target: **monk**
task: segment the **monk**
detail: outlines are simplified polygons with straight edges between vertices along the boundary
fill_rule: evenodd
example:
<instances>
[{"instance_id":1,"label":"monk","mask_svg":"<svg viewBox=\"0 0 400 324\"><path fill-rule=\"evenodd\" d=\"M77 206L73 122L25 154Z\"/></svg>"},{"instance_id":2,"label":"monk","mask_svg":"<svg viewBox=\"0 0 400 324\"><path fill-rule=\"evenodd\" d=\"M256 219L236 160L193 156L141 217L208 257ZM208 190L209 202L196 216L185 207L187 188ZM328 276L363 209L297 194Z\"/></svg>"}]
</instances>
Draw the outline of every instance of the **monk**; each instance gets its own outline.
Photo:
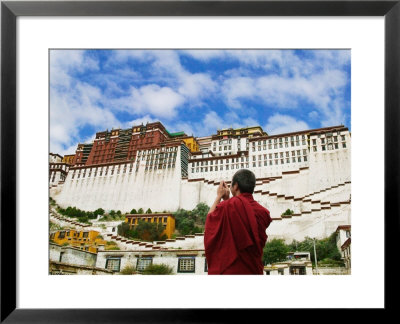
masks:
<instances>
[{"instance_id":1,"label":"monk","mask_svg":"<svg viewBox=\"0 0 400 324\"><path fill-rule=\"evenodd\" d=\"M252 195L255 187L256 179L254 174L250 170L242 169L235 173L232 179L230 190L225 182L221 181L217 190L217 197L206 218L204 240L205 252L208 268L208 274L263 274L263 265L262 261L263 249L267 239L266 230L271 222L270 212L254 200ZM231 192L233 197L229 198Z\"/></svg>"}]
</instances>

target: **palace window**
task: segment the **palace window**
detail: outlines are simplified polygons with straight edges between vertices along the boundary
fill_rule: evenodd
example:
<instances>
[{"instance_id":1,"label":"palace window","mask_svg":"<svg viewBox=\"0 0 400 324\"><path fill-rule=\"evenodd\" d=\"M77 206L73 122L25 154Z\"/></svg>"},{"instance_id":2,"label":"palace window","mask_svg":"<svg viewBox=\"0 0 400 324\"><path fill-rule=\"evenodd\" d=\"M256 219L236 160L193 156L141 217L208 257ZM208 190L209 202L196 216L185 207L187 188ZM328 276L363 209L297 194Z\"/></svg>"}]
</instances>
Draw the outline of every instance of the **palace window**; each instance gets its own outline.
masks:
<instances>
[{"instance_id":1,"label":"palace window","mask_svg":"<svg viewBox=\"0 0 400 324\"><path fill-rule=\"evenodd\" d=\"M120 257L110 257L106 259L106 264L105 268L114 272L118 272L120 271L120 267L121 259Z\"/></svg>"},{"instance_id":2,"label":"palace window","mask_svg":"<svg viewBox=\"0 0 400 324\"><path fill-rule=\"evenodd\" d=\"M151 257L142 257L137 259L137 265L136 269L139 271L143 271L145 269L150 265L152 264L153 260L153 258Z\"/></svg>"},{"instance_id":3,"label":"palace window","mask_svg":"<svg viewBox=\"0 0 400 324\"><path fill-rule=\"evenodd\" d=\"M178 273L194 273L195 271L195 257L179 257L178 260Z\"/></svg>"}]
</instances>

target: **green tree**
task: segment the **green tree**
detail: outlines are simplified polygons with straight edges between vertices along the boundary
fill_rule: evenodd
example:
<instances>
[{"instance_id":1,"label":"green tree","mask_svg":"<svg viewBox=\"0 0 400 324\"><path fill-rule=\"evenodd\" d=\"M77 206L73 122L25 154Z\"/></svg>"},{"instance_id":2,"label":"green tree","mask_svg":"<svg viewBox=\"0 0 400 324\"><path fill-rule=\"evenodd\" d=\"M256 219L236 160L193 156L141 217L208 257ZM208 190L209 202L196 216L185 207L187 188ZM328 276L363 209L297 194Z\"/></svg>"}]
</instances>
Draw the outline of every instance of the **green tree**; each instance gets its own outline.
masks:
<instances>
[{"instance_id":1,"label":"green tree","mask_svg":"<svg viewBox=\"0 0 400 324\"><path fill-rule=\"evenodd\" d=\"M289 248L285 243L283 239L273 239L266 244L263 250L263 262L269 264L276 262L284 261L286 258L288 251L289 253Z\"/></svg>"},{"instance_id":2,"label":"green tree","mask_svg":"<svg viewBox=\"0 0 400 324\"><path fill-rule=\"evenodd\" d=\"M134 229L130 229L130 225L128 223L124 222L122 222L119 226L118 224L117 231L118 235L128 238L138 238L138 233Z\"/></svg>"},{"instance_id":3,"label":"green tree","mask_svg":"<svg viewBox=\"0 0 400 324\"><path fill-rule=\"evenodd\" d=\"M206 218L206 217L209 211L210 207L204 203L200 203L192 210L192 214L195 215L195 219L196 221L202 223L204 226Z\"/></svg>"},{"instance_id":4,"label":"green tree","mask_svg":"<svg viewBox=\"0 0 400 324\"><path fill-rule=\"evenodd\" d=\"M152 214L152 212L150 208L148 208L146 212L146 214Z\"/></svg>"},{"instance_id":5,"label":"green tree","mask_svg":"<svg viewBox=\"0 0 400 324\"><path fill-rule=\"evenodd\" d=\"M141 208L140 207L137 213L139 214L143 214L144 212L145 211Z\"/></svg>"},{"instance_id":6,"label":"green tree","mask_svg":"<svg viewBox=\"0 0 400 324\"><path fill-rule=\"evenodd\" d=\"M148 222L142 221L144 220L139 220L139 222L137 226L136 225L136 230L139 238L145 241L152 241L161 240L165 238L165 236L161 235L164 230L164 228L162 224Z\"/></svg>"},{"instance_id":7,"label":"green tree","mask_svg":"<svg viewBox=\"0 0 400 324\"><path fill-rule=\"evenodd\" d=\"M132 209L130 212L130 214L137 214L137 213L136 209Z\"/></svg>"},{"instance_id":8,"label":"green tree","mask_svg":"<svg viewBox=\"0 0 400 324\"><path fill-rule=\"evenodd\" d=\"M336 242L336 234L332 233L328 238L320 239L315 240L316 251L317 255L317 261L319 262L326 259L327 261L331 260L339 262L341 260L341 256L340 252L337 247ZM293 251L308 252L310 253L311 261L315 264L314 249L314 241L311 237L306 237L303 241L299 242L294 240L289 246L290 250Z\"/></svg>"},{"instance_id":9,"label":"green tree","mask_svg":"<svg viewBox=\"0 0 400 324\"><path fill-rule=\"evenodd\" d=\"M152 264L148 266L141 272L144 275L168 275L172 274L173 270L172 268L165 264Z\"/></svg>"},{"instance_id":10,"label":"green tree","mask_svg":"<svg viewBox=\"0 0 400 324\"><path fill-rule=\"evenodd\" d=\"M93 214L98 215L104 215L105 211L103 210L105 209L99 208L93 212L95 213Z\"/></svg>"}]
</instances>

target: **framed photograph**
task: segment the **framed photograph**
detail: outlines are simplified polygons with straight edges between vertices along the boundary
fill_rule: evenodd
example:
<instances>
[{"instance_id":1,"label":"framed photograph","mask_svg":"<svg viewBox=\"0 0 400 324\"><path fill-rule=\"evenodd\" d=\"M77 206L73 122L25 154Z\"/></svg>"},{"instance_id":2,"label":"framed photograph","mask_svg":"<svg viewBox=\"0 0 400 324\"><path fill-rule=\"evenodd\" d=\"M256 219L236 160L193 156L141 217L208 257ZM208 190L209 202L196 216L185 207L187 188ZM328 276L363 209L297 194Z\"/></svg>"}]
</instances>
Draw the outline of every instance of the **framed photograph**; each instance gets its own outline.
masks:
<instances>
[{"instance_id":1,"label":"framed photograph","mask_svg":"<svg viewBox=\"0 0 400 324\"><path fill-rule=\"evenodd\" d=\"M1 320L7 322L85 322L92 320L107 322L226 321L240 311L261 311L271 308L391 308L386 282L395 279L386 263L388 253L393 253L389 240L398 230L395 217L398 207L399 39L400 4L396 1L254 1L127 1L123 2L35 1L3 1L1 7L1 158ZM214 198L204 192L240 169L251 168L257 177L254 198L273 210L270 238L284 238L284 233L300 242L303 238L333 232L338 234L347 276L335 276L321 268L317 272L326 276L272 276L260 278L241 276L193 276L209 272L202 249L197 251L194 245L176 245L172 269L177 276L62 276L53 275L78 273L60 262L81 253L86 262L79 269L84 275L92 252L102 255L96 274L112 274L133 265L139 273L169 251L161 249L163 244L174 246L178 240L192 240L205 228L179 229L184 237L177 238L171 224L176 207L194 210L202 200L211 207ZM125 230L134 232L141 218L145 222L157 223L162 230L152 244L127 239L113 233L122 222L130 225ZM127 193L112 188L112 179L132 173L147 184L155 180L155 187L139 196L121 179ZM66 205L93 211L78 218L80 227L93 226L90 230L74 233L64 230L63 224L68 221ZM265 262L263 273L271 274L311 274L313 268L301 265L282 267ZM180 196L158 184L166 176L172 184L176 175L179 179ZM103 226L101 220L117 220L105 239L94 230ZM296 223L296 217L308 217L308 224L289 229L285 224ZM288 200L297 206L296 199L301 199L302 207L282 210ZM285 300L289 288L304 298ZM374 254L374 277L370 275L368 258ZM371 295L359 295L367 279ZM307 189L296 179L307 173ZM324 200L324 191L334 191L331 201ZM165 136L160 143L148 131ZM346 297L334 289L346 285ZM106 185L100 177L108 174L111 180ZM324 228L317 226L318 220L324 220ZM250 296L242 302L236 295ZM77 190L83 184L93 189ZM322 298L313 301L313 291ZM157 142L154 147L148 147L149 140ZM272 185L274 181L284 183L281 187ZM49 212L51 221L49 251ZM372 234L374 245L368 246ZM350 257L350 227L352 236ZM107 141L107 149L100 148Z\"/></svg>"}]
</instances>

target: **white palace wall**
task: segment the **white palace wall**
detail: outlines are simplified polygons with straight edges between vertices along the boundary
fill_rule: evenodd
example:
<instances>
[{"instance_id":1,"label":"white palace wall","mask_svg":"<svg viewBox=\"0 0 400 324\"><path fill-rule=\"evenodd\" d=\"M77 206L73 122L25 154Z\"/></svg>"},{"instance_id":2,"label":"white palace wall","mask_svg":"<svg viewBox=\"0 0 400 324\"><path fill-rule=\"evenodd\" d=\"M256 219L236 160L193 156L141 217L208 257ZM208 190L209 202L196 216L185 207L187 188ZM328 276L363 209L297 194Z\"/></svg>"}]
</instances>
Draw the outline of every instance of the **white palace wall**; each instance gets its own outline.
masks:
<instances>
[{"instance_id":1,"label":"white palace wall","mask_svg":"<svg viewBox=\"0 0 400 324\"><path fill-rule=\"evenodd\" d=\"M145 210L149 208L153 211L176 211L180 205L181 167L178 162L176 168L165 169L150 171L145 171L145 161L141 161L138 169L136 172L136 163L130 171L130 163L122 164L119 175L117 172L105 174L105 167L103 167L103 173L100 177L100 170L94 177L95 167L90 167L86 168L85 178L82 177L84 171L81 171L81 177L72 179L72 172L69 172L62 189L59 193L54 191L54 198L61 207L74 206L83 210L92 211L98 208L102 208L106 210L121 210L121 212L130 212L133 208L137 209L142 208ZM126 164L126 171L124 174L123 169ZM90 177L87 176L91 173Z\"/></svg>"},{"instance_id":2,"label":"white palace wall","mask_svg":"<svg viewBox=\"0 0 400 324\"><path fill-rule=\"evenodd\" d=\"M300 215L273 221L267 232L270 237L295 238L301 239L307 236L323 237L330 234L341 224L350 224L351 196L351 145L350 134L347 132L340 136L335 149L322 148L326 137L315 135L310 136L310 149L305 160L302 154L302 163L292 162L281 164L269 163L265 166L263 149L258 153L258 146L254 154L249 150L249 162L244 156L243 167L248 163L248 168L256 174L257 182L254 195L254 199L270 210L271 218L280 218L282 213L289 209ZM180 208L191 210L201 201L211 207L214 202L218 184L220 180L230 181L237 170L242 168L241 157L234 161L230 158L223 158L223 170L211 172L192 172L191 162L197 169L197 161L193 159L189 161L188 177L182 178L181 165L181 147L176 154L176 167L146 171L146 163L143 159L138 162L109 165L107 176L105 172L106 166L70 168L64 183L50 189L50 194L61 207L73 206L88 211L93 211L98 208L118 210L124 213L139 208L150 209L154 212L174 212ZM263 165L259 168L259 156ZM255 156L256 167L254 167L253 156ZM110 167L115 169L112 175ZM304 155L302 146L300 152Z\"/></svg>"},{"instance_id":3,"label":"white palace wall","mask_svg":"<svg viewBox=\"0 0 400 324\"><path fill-rule=\"evenodd\" d=\"M83 177L73 179L70 171L62 188L51 189L51 195L61 207L73 206L85 210L94 210L101 207L106 210L120 210L127 213L133 208L137 209L141 208L145 209L149 208L153 211L175 211L179 208L192 209L200 202L204 202L210 206L214 201L217 187L214 183L209 184L203 180L195 181L181 178L180 165L172 169L166 169L154 171L145 171L142 164L136 173L134 166L130 173L128 164L126 173L117 173L100 176ZM283 174L282 178L266 183L259 182L255 189L288 196L301 197L315 192L350 180L350 176L347 165L347 157L342 151L332 153L318 153L311 156L309 169L305 169L293 174ZM274 214L281 213L289 208L300 213L300 205L284 199L280 199L275 196L263 195L255 193L254 198L271 210ZM332 202L349 199L349 193L343 192L340 187L329 192L317 194L313 199L328 199Z\"/></svg>"}]
</instances>

